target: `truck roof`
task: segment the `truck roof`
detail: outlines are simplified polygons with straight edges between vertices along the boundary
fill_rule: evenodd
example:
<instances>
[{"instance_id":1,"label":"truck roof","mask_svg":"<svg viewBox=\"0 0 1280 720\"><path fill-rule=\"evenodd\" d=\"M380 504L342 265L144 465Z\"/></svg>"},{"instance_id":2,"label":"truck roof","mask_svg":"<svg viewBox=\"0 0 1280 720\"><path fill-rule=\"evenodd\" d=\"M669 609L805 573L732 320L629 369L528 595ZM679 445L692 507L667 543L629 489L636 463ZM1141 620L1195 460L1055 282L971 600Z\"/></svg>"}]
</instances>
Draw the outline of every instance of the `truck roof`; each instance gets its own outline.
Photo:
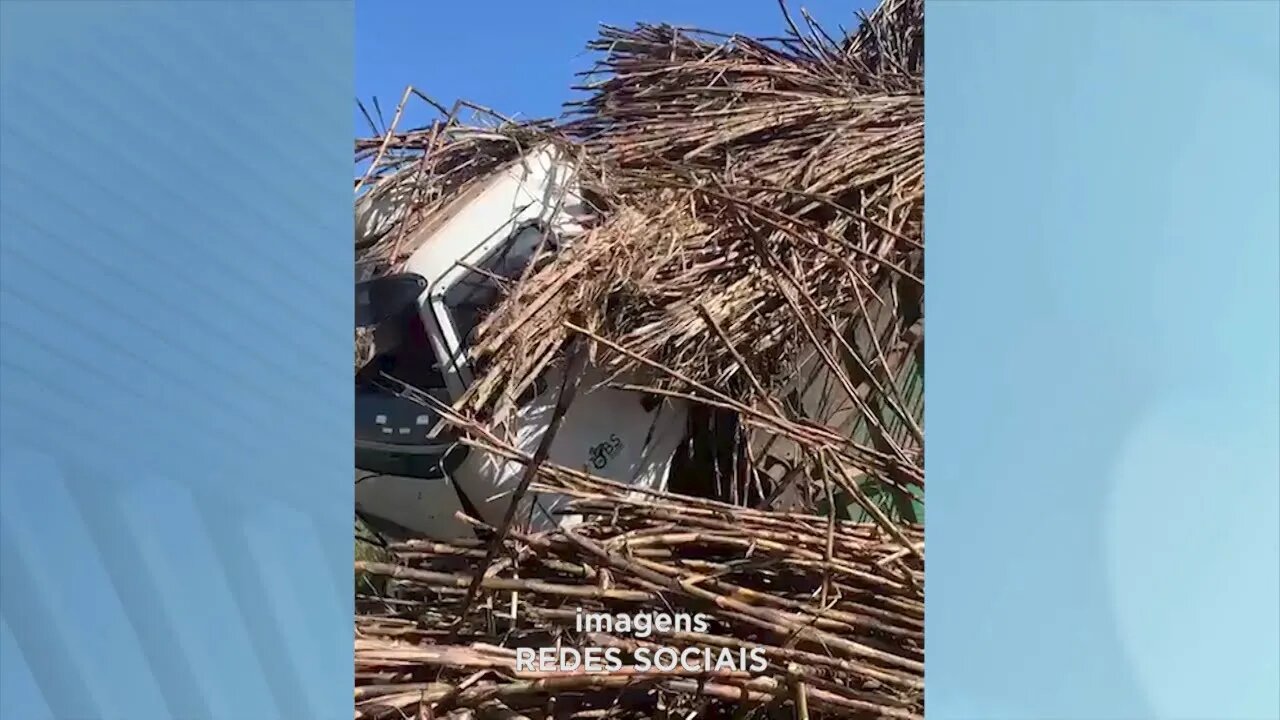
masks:
<instances>
[{"instance_id":1,"label":"truck roof","mask_svg":"<svg viewBox=\"0 0 1280 720\"><path fill-rule=\"evenodd\" d=\"M572 165L564 160L554 146L543 144L501 168L480 184L452 199L446 207L413 230L403 241L404 249L414 249L402 269L421 276L433 286L458 265L459 260L481 256L490 248L508 237L522 225L539 222L555 227L575 224L574 219L582 213L582 203ZM357 220L363 231L374 234L378 218L398 216L401 208L387 206L408 201L404 193L389 192L372 202L376 207L365 207Z\"/></svg>"}]
</instances>

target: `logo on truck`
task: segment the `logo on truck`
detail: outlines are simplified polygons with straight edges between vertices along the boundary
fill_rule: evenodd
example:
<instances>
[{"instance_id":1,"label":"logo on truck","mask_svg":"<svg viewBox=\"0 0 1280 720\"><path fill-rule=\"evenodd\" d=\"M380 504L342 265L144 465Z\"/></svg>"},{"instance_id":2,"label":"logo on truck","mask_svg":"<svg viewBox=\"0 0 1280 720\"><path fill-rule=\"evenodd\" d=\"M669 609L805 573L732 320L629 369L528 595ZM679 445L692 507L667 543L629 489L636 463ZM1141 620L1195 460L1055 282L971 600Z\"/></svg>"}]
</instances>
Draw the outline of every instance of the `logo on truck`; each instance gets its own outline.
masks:
<instances>
[{"instance_id":1,"label":"logo on truck","mask_svg":"<svg viewBox=\"0 0 1280 720\"><path fill-rule=\"evenodd\" d=\"M616 434L611 434L608 440L590 448L588 452L591 465L595 470L603 470L608 464L623 448L623 444Z\"/></svg>"}]
</instances>

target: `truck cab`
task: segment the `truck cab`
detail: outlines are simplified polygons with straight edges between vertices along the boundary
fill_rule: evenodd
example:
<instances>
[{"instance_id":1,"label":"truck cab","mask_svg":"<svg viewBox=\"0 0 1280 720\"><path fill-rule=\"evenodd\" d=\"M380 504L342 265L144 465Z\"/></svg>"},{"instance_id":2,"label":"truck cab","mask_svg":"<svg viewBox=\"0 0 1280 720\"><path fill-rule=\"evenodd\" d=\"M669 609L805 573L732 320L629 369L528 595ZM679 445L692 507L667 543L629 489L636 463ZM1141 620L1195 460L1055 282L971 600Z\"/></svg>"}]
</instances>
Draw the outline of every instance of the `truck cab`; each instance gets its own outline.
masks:
<instances>
[{"instance_id":1,"label":"truck cab","mask_svg":"<svg viewBox=\"0 0 1280 720\"><path fill-rule=\"evenodd\" d=\"M525 465L462 445L446 428L441 432L439 413L404 394L406 386L451 406L462 398L480 373L469 353L478 326L502 299L503 287L518 280L532 262L544 262L580 234L583 209L571 164L563 161L552 146L535 149L488 179L478 190L456 200L451 210L403 240L413 251L398 273L356 282L356 326L373 329L373 355L355 374L355 499L357 512L379 530L394 536L446 539L471 536L472 526L456 518L459 511L495 526L502 520ZM665 489L673 457L685 437L687 408L679 401L653 399L602 385L603 375L589 366L550 446L549 461L639 488ZM551 370L522 398L511 418L494 432L527 455L532 455L549 427L559 392L559 370ZM562 513L566 498L551 493L529 494L516 517L523 526L536 530L574 521ZM357 232L369 231L378 209L357 204Z\"/></svg>"}]
</instances>

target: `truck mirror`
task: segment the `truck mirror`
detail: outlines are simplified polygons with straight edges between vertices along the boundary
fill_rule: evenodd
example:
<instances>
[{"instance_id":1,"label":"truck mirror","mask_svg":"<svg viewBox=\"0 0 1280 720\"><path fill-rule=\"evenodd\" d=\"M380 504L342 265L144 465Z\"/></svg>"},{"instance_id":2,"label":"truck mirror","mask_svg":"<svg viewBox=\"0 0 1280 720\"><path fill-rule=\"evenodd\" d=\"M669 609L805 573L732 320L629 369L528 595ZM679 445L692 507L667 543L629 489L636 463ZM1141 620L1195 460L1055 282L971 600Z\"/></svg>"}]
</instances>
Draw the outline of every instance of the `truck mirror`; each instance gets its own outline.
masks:
<instances>
[{"instance_id":1,"label":"truck mirror","mask_svg":"<svg viewBox=\"0 0 1280 720\"><path fill-rule=\"evenodd\" d=\"M417 301L427 287L426 279L419 275L411 273L401 273L377 278L356 284L355 326L358 328L375 326L398 315Z\"/></svg>"}]
</instances>

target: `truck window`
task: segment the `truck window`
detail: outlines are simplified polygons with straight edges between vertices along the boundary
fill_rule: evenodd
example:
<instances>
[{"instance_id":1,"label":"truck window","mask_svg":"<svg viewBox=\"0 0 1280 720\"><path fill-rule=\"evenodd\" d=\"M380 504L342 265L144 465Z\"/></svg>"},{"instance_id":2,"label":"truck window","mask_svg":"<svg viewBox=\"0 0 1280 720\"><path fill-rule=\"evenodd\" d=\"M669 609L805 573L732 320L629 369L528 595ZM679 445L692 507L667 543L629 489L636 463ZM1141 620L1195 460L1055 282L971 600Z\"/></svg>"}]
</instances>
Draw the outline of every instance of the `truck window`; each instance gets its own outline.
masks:
<instances>
[{"instance_id":1,"label":"truck window","mask_svg":"<svg viewBox=\"0 0 1280 720\"><path fill-rule=\"evenodd\" d=\"M514 232L508 240L488 254L482 261L467 263L471 268L460 280L446 291L443 299L464 345L469 345L476 329L501 300L504 288L517 282L543 242L544 229L538 225L527 225ZM554 251L554 237L548 237L543 248L544 257Z\"/></svg>"},{"instance_id":2,"label":"truck window","mask_svg":"<svg viewBox=\"0 0 1280 720\"><path fill-rule=\"evenodd\" d=\"M401 382L445 402L449 399L442 372L422 321L419 306L415 304L379 325L375 331L375 355L356 374L355 402L356 468L369 473L428 479L444 477L439 462L452 441L446 437L432 438L430 434L440 419L438 413L414 400L401 395Z\"/></svg>"},{"instance_id":3,"label":"truck window","mask_svg":"<svg viewBox=\"0 0 1280 720\"><path fill-rule=\"evenodd\" d=\"M407 385L426 391L441 389L445 387L444 379L435 353L415 304L399 316L380 325L375 332L375 356L361 370L356 380L365 384L377 384L377 378L384 373Z\"/></svg>"}]
</instances>

